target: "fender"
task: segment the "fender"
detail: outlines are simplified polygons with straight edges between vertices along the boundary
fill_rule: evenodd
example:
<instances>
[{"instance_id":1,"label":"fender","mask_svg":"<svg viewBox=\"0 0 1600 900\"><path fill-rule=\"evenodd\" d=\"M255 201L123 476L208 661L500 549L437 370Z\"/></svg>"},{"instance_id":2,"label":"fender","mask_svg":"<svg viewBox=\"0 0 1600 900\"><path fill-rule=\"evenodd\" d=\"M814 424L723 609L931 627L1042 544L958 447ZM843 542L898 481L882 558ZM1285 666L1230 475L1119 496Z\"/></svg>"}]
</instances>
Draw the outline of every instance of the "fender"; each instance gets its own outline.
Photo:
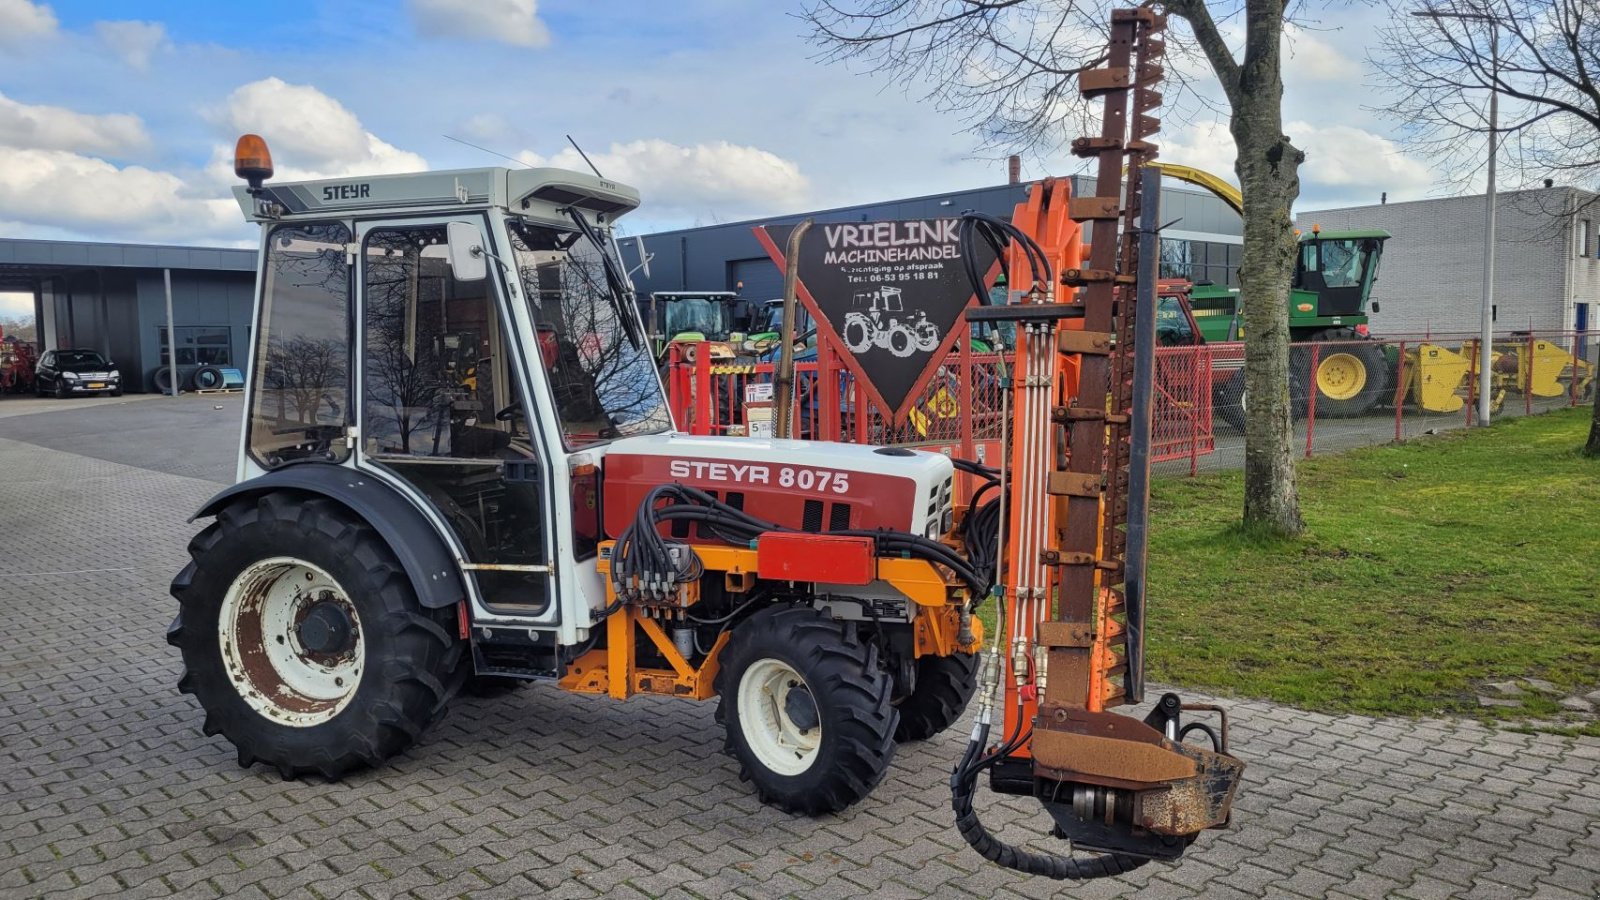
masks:
<instances>
[{"instance_id":1,"label":"fender","mask_svg":"<svg viewBox=\"0 0 1600 900\"><path fill-rule=\"evenodd\" d=\"M322 463L303 463L287 466L234 485L213 496L189 521L214 516L231 500L278 490L295 490L320 495L340 503L375 528L399 560L423 605L429 608L451 607L467 595L453 555L428 519L405 497L387 485L350 468Z\"/></svg>"}]
</instances>

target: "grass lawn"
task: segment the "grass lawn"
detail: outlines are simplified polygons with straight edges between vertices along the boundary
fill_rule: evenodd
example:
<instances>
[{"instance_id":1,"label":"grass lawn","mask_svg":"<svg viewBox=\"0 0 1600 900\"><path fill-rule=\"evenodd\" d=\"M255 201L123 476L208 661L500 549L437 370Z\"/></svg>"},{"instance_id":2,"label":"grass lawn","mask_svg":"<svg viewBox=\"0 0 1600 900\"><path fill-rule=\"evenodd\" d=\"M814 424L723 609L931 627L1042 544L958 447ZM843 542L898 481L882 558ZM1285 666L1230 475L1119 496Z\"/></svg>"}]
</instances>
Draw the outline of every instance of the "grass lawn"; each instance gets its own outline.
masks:
<instances>
[{"instance_id":1,"label":"grass lawn","mask_svg":"<svg viewBox=\"0 0 1600 900\"><path fill-rule=\"evenodd\" d=\"M1379 714L1505 714L1477 707L1481 682L1533 675L1580 694L1600 687L1600 461L1579 456L1590 410L1580 409L1505 421L1487 430L1455 433L1304 462L1299 490L1309 533L1295 540L1262 539L1239 529L1243 475L1232 473L1156 481L1153 488L1147 641L1150 679L1329 710ZM1560 710L1551 699L1530 696L1519 715L1554 715Z\"/></svg>"}]
</instances>

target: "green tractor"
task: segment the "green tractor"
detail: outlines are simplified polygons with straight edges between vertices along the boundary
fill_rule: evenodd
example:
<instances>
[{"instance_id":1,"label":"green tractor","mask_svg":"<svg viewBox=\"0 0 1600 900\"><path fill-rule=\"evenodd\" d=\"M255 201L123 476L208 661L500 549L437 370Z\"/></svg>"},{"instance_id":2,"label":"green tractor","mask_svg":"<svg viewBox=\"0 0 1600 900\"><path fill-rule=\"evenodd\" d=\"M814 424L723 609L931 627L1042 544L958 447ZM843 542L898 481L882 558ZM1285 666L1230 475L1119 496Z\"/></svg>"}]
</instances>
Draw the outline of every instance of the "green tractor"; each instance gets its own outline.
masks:
<instances>
[{"instance_id":1,"label":"green tractor","mask_svg":"<svg viewBox=\"0 0 1600 900\"><path fill-rule=\"evenodd\" d=\"M657 359L664 359L669 345L676 342L698 343L706 341L711 359L717 362L732 361L736 348L745 341L751 315L749 302L732 291L664 291L650 293L647 308L640 310L651 326L653 346Z\"/></svg>"},{"instance_id":2,"label":"green tractor","mask_svg":"<svg viewBox=\"0 0 1600 900\"><path fill-rule=\"evenodd\" d=\"M1291 401L1296 415L1305 415L1314 391L1318 416L1351 417L1366 414L1392 393L1394 365L1379 342L1368 342L1369 311L1378 311L1370 296L1385 243L1392 235L1376 228L1324 231L1314 227L1311 233L1302 235L1288 301L1291 348L1290 365ZM1239 341L1245 338L1239 290L1219 285L1163 280L1157 314L1158 335L1164 344L1177 345ZM1243 353L1213 356L1213 405L1228 424L1244 429ZM1314 350L1306 344L1325 341L1331 346Z\"/></svg>"}]
</instances>

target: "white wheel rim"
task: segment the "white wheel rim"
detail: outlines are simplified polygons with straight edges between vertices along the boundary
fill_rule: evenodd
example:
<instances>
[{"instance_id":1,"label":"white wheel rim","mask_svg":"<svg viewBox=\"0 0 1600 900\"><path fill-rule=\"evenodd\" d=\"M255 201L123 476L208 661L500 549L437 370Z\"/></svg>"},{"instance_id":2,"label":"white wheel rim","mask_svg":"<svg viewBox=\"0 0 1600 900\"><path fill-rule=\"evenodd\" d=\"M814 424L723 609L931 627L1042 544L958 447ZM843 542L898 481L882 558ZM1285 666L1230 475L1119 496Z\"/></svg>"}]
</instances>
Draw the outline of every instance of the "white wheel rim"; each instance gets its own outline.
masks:
<instances>
[{"instance_id":1,"label":"white wheel rim","mask_svg":"<svg viewBox=\"0 0 1600 900\"><path fill-rule=\"evenodd\" d=\"M278 723L295 727L311 727L331 720L343 710L356 693L364 666L364 641L360 620L353 603L337 581L320 567L293 557L277 557L252 563L237 576L224 596L217 625L226 673L237 692L253 710ZM304 647L300 625L314 606L329 602L348 617L350 633L347 645L337 652L317 653Z\"/></svg>"},{"instance_id":2,"label":"white wheel rim","mask_svg":"<svg viewBox=\"0 0 1600 900\"><path fill-rule=\"evenodd\" d=\"M780 775L791 776L802 774L810 768L818 755L822 736L820 709L801 675L789 663L767 657L750 665L740 680L737 697L739 722L746 744L763 766ZM804 691L817 713L818 723L805 730L791 718L787 707L791 691Z\"/></svg>"}]
</instances>

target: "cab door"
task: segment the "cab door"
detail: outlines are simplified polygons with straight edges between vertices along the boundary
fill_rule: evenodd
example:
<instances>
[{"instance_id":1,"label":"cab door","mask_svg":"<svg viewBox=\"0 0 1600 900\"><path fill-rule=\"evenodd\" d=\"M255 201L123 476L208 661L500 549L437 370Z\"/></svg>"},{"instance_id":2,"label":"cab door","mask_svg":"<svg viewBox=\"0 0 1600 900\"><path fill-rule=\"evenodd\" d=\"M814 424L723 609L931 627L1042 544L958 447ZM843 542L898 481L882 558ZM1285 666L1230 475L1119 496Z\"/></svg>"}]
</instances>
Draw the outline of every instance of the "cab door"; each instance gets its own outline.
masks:
<instances>
[{"instance_id":1,"label":"cab door","mask_svg":"<svg viewBox=\"0 0 1600 900\"><path fill-rule=\"evenodd\" d=\"M549 469L519 412L527 390L526 370L506 332L506 306L497 279L459 280L448 263L447 221L365 223L359 233L360 452L363 465L381 472L435 512L455 540L461 567L474 583L486 613L553 621Z\"/></svg>"}]
</instances>

